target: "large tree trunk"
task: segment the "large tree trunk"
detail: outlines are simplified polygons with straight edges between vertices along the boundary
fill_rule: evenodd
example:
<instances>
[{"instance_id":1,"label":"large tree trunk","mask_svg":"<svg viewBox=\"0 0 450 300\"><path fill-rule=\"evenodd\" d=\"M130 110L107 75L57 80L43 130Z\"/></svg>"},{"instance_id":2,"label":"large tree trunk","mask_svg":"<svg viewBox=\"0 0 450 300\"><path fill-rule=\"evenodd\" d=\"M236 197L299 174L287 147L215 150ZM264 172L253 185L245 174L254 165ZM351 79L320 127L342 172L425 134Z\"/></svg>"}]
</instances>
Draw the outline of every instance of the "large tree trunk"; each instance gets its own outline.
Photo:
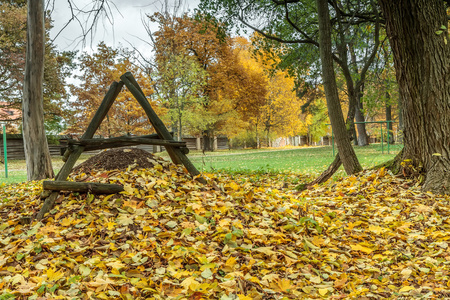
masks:
<instances>
[{"instance_id":1,"label":"large tree trunk","mask_svg":"<svg viewBox=\"0 0 450 300\"><path fill-rule=\"evenodd\" d=\"M429 192L450 194L450 76L450 47L448 39L447 29L441 30L441 26L447 27L448 21L443 0L379 0L386 22L387 32L393 52L397 78L403 102L404 116L404 137L405 149L403 159L411 159L413 164L418 168L422 167L426 177L423 188ZM441 35L436 32L442 30Z\"/></svg>"},{"instance_id":2,"label":"large tree trunk","mask_svg":"<svg viewBox=\"0 0 450 300\"><path fill-rule=\"evenodd\" d=\"M27 169L27 176L28 180L36 180L54 177L49 150L44 128L43 91L44 63L45 41L44 16L44 0L28 0L27 33L26 62L24 84L24 91L22 108L23 116L23 132L24 146Z\"/></svg>"},{"instance_id":3,"label":"large tree trunk","mask_svg":"<svg viewBox=\"0 0 450 300\"><path fill-rule=\"evenodd\" d=\"M353 174L362 170L351 143L346 127L339 99L333 64L331 45L331 29L329 12L328 7L328 2L325 0L316 0L318 12L319 28L319 34L320 54L322 65L322 72L329 116L336 139L336 142L340 158L347 174Z\"/></svg>"}]
</instances>

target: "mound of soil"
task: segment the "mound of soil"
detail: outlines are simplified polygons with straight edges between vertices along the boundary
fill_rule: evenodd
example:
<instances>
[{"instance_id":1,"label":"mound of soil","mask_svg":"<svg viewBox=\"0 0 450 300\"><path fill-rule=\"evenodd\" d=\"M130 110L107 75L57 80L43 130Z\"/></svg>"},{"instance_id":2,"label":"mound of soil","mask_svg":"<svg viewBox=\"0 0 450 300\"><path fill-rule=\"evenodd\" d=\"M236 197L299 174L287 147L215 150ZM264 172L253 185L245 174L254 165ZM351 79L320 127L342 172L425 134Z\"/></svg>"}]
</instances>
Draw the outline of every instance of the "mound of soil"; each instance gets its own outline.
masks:
<instances>
[{"instance_id":1,"label":"mound of soil","mask_svg":"<svg viewBox=\"0 0 450 300\"><path fill-rule=\"evenodd\" d=\"M131 165L133 165L133 169L138 168L153 168L156 163L160 163L161 158L155 156L151 153L142 149L136 148L130 148L126 149L111 149L100 153L88 159L73 169L73 173L78 174L82 172L85 173L89 173L93 170L125 170Z\"/></svg>"}]
</instances>

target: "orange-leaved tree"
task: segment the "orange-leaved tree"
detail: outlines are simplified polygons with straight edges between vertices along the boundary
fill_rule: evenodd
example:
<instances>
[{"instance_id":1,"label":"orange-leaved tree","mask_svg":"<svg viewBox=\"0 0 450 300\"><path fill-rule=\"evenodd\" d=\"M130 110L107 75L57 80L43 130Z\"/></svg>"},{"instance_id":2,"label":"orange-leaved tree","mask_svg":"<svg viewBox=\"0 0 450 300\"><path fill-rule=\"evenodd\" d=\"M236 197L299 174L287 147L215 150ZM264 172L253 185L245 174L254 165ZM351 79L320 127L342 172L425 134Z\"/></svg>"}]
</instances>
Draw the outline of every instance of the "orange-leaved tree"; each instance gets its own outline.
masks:
<instances>
[{"instance_id":1,"label":"orange-leaved tree","mask_svg":"<svg viewBox=\"0 0 450 300\"><path fill-rule=\"evenodd\" d=\"M79 57L82 74L77 76L80 81L79 86L71 85L71 92L77 99L70 102L75 113L66 132L76 134L83 134L113 81L119 81L122 74L128 71L132 72L142 89L145 95L150 96L153 92L149 77L138 67L132 61L132 53L125 49L114 49L101 42L98 46L96 52L92 54L84 53ZM141 134L146 134L154 132L143 110L128 90L124 88L115 101L102 124L97 131L98 135L109 137L124 135ZM162 113L158 106L151 102L157 113Z\"/></svg>"},{"instance_id":2,"label":"orange-leaved tree","mask_svg":"<svg viewBox=\"0 0 450 300\"><path fill-rule=\"evenodd\" d=\"M203 88L197 93L202 96L202 106L191 107L189 116L186 120L187 128L191 134L203 134L205 138L204 149L211 150L211 140L213 135L223 133L230 135L234 134L246 126L249 117L255 115L266 92L264 86L264 79L260 78L259 74L243 66L234 48L233 40L226 33L218 23L213 20L207 20L199 15L192 17L186 14L180 17L167 14L156 13L150 19L158 24L159 30L152 35L155 45L155 62L156 68L162 69L173 56L189 57L195 60L200 67L206 72ZM174 95L178 89L172 84Z\"/></svg>"}]
</instances>

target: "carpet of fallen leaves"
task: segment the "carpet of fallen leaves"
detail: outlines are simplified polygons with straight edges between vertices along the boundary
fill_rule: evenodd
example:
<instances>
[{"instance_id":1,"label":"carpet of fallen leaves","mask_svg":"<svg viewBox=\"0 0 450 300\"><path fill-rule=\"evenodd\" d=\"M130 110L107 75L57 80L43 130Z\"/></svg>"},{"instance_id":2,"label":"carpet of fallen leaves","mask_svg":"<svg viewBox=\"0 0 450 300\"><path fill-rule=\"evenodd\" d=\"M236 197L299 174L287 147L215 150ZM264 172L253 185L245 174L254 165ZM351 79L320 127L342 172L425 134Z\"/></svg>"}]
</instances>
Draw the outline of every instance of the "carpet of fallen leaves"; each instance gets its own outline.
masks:
<instances>
[{"instance_id":1,"label":"carpet of fallen leaves","mask_svg":"<svg viewBox=\"0 0 450 300\"><path fill-rule=\"evenodd\" d=\"M294 190L296 174L262 175L228 175L223 173L203 174L209 184L203 185L190 178L180 167L158 160L152 169L95 172L73 176L72 180L118 183L124 185L126 191L118 195L97 195L62 192L54 209L40 222L31 219L43 203L40 197L42 182L31 182L3 187L0 193L0 299L288 299L396 299L429 298L441 299L450 297L450 245L450 198L421 192L411 181L394 177L384 170L366 172L298 193Z\"/></svg>"}]
</instances>

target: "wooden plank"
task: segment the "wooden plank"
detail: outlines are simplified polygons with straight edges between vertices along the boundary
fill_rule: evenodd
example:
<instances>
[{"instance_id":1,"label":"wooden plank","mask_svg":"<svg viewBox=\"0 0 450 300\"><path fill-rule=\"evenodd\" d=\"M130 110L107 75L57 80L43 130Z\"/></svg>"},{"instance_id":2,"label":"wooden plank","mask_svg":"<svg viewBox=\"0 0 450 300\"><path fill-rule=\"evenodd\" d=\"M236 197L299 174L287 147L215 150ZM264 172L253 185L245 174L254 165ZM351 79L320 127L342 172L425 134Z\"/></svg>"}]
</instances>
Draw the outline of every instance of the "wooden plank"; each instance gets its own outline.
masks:
<instances>
[{"instance_id":1,"label":"wooden plank","mask_svg":"<svg viewBox=\"0 0 450 300\"><path fill-rule=\"evenodd\" d=\"M123 186L114 184L93 183L85 182L80 182L58 181L43 181L43 186L44 190L49 190L58 191L65 190L63 191L85 192L89 192L95 194L109 194L118 193L124 190Z\"/></svg>"},{"instance_id":2,"label":"wooden plank","mask_svg":"<svg viewBox=\"0 0 450 300\"><path fill-rule=\"evenodd\" d=\"M110 87L98 109L91 121L85 133L83 134L82 139L91 139L105 117L110 108L120 92L123 86L123 82L113 82ZM57 175L55 181L66 181L68 176L76 162L84 150L84 146L74 146L74 150L69 156L67 160ZM37 215L37 219L42 219L47 212L54 206L54 203L58 195L58 192L53 192L50 196L46 198L43 205L41 209Z\"/></svg>"},{"instance_id":3,"label":"wooden plank","mask_svg":"<svg viewBox=\"0 0 450 300\"><path fill-rule=\"evenodd\" d=\"M80 145L85 146L85 151L92 150L108 148L109 145L115 145L117 147L140 144L159 145L165 146L180 147L185 147L187 143L183 142L179 142L171 140L151 139L136 137L117 137L119 138L99 139L93 139L71 140L68 141L69 146L72 145Z\"/></svg>"},{"instance_id":4,"label":"wooden plank","mask_svg":"<svg viewBox=\"0 0 450 300\"><path fill-rule=\"evenodd\" d=\"M134 78L130 72L128 72L121 76L121 79L125 84L129 90L138 101L143 108L156 131L160 135L161 139L168 140L172 140L173 138L168 131L164 124L154 111L147 99ZM191 175L195 177L201 174L195 167L192 163L182 151L178 148L166 147L167 151L175 164L183 164ZM203 177L198 177L197 180L202 183L206 183Z\"/></svg>"}]
</instances>

